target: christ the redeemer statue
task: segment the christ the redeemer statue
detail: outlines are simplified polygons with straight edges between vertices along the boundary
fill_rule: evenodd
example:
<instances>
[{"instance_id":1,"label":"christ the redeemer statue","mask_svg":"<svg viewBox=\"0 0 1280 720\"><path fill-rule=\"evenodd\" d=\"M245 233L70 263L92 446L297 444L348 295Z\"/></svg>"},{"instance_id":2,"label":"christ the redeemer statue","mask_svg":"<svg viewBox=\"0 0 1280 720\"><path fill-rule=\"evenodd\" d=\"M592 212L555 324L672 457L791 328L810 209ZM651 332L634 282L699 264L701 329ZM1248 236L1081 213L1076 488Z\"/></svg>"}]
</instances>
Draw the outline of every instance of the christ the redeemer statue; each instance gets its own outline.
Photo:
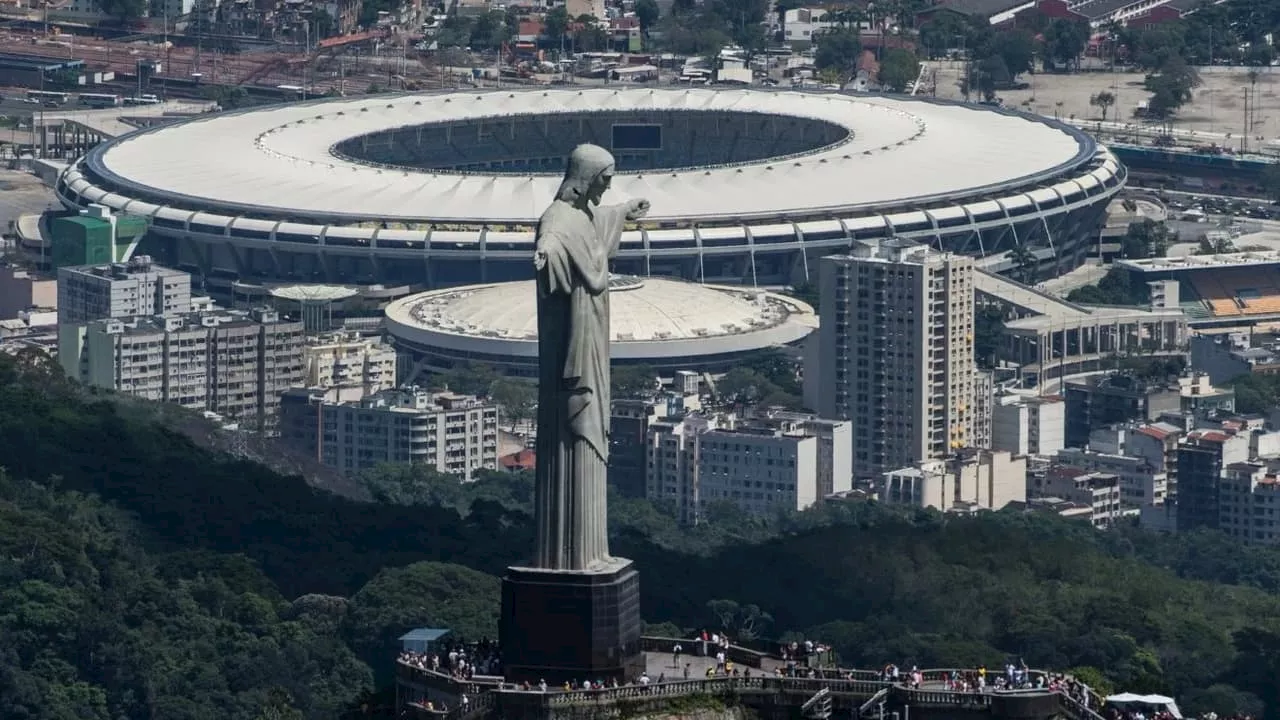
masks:
<instances>
[{"instance_id":1,"label":"christ the redeemer statue","mask_svg":"<svg viewBox=\"0 0 1280 720\"><path fill-rule=\"evenodd\" d=\"M551 206L540 216L535 254L539 372L537 423L535 511L536 537L534 567L547 570L600 572L612 568L607 539L606 478L610 408L610 355L609 260L616 255L625 221L643 217L649 209L648 200L634 200L618 205L600 206L601 198L609 188L615 169L615 158L602 147L586 144L577 146L568 159L565 177Z\"/></svg>"}]
</instances>

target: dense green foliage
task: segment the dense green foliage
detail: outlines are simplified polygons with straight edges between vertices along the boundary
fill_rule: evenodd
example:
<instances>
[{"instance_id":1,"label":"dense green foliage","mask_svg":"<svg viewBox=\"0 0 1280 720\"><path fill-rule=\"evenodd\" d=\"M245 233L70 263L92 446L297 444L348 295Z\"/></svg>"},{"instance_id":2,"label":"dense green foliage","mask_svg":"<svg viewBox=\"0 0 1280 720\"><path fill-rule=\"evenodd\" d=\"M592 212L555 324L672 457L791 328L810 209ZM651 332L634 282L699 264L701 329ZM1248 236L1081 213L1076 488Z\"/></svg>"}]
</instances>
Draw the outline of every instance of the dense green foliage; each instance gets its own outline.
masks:
<instances>
[{"instance_id":1,"label":"dense green foliage","mask_svg":"<svg viewBox=\"0 0 1280 720\"><path fill-rule=\"evenodd\" d=\"M1067 296L1067 300L1087 305L1140 306L1150 302L1149 289L1145 284L1133 283L1128 272L1118 267L1112 267L1096 285L1086 285L1072 290Z\"/></svg>"},{"instance_id":2,"label":"dense green foliage","mask_svg":"<svg viewBox=\"0 0 1280 720\"><path fill-rule=\"evenodd\" d=\"M1242 413L1255 413L1264 414L1270 412L1273 408L1280 407L1280 376L1256 373L1246 373L1234 379L1232 383L1236 396L1236 410Z\"/></svg>"},{"instance_id":3,"label":"dense green foliage","mask_svg":"<svg viewBox=\"0 0 1280 720\"><path fill-rule=\"evenodd\" d=\"M0 459L9 472L0 486L0 718L180 718L338 717L387 675L396 635L413 626L449 626L473 638L496 630L497 576L505 565L522 561L531 541L527 478L493 477L465 486L389 468L375 473L373 495L402 505L357 503L310 489L303 481L210 453L144 418L122 416L112 399L65 385L37 362L25 368L6 358L0 360ZM666 632L728 624L737 636L803 634L832 642L847 663L874 667L890 660L927 666L997 663L1016 655L1037 666L1095 668L1119 690L1175 692L1188 710L1256 709L1265 700L1271 718L1280 717L1275 678L1280 669L1280 554L1202 532L1168 539L1127 529L1105 534L1053 517L1007 513L968 518L893 511L870 503L834 503L768 520L751 520L728 508L715 508L704 526L681 529L664 510L640 501L614 501L611 508L614 550L643 568L643 614Z\"/></svg>"}]
</instances>

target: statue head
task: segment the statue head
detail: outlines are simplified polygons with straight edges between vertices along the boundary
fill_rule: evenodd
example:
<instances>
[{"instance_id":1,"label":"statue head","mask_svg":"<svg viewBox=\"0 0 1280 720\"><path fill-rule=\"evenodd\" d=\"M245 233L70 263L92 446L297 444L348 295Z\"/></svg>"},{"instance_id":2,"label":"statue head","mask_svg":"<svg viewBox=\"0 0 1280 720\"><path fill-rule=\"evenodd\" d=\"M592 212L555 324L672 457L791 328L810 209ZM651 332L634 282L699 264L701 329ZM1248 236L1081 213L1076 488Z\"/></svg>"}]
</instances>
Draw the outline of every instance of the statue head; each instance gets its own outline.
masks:
<instances>
[{"instance_id":1,"label":"statue head","mask_svg":"<svg viewBox=\"0 0 1280 720\"><path fill-rule=\"evenodd\" d=\"M565 176L555 198L574 204L586 203L592 205L599 204L604 193L609 189L615 168L615 159L609 151L599 146L591 144L581 144L574 149L568 159Z\"/></svg>"}]
</instances>

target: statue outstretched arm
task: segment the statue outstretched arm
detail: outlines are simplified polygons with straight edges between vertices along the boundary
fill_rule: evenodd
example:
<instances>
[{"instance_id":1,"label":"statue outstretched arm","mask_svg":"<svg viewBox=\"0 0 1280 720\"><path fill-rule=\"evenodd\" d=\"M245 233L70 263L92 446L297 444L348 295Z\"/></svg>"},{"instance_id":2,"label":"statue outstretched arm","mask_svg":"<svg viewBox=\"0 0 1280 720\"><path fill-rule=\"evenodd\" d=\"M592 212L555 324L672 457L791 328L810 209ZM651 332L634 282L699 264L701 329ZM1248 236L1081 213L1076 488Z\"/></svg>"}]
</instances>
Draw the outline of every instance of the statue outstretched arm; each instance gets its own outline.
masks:
<instances>
[{"instance_id":1,"label":"statue outstretched arm","mask_svg":"<svg viewBox=\"0 0 1280 720\"><path fill-rule=\"evenodd\" d=\"M649 209L649 201L641 199L634 199L624 203L595 209L594 222L605 246L607 257L611 259L615 257L619 250L621 235L626 222L640 219L646 215Z\"/></svg>"}]
</instances>

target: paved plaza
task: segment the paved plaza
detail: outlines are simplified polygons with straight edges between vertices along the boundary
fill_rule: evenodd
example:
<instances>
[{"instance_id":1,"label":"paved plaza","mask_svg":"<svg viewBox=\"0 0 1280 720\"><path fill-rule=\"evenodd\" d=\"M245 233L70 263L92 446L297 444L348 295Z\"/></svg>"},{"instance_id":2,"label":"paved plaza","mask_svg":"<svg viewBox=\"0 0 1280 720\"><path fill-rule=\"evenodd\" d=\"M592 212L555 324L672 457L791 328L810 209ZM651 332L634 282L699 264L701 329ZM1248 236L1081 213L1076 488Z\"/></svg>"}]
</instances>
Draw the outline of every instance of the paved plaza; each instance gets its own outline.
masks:
<instances>
[{"instance_id":1,"label":"paved plaza","mask_svg":"<svg viewBox=\"0 0 1280 720\"><path fill-rule=\"evenodd\" d=\"M679 665L675 665L672 653L654 652L645 652L646 670L652 681L656 682L658 678L664 676L667 681L683 679L683 666L689 664L689 680L706 678L707 669L715 666L715 657L702 657L685 652L680 655ZM783 667L784 663L776 659L766 657L763 661L763 667L759 669L738 665L743 670L750 669L752 674L774 674L779 667Z\"/></svg>"}]
</instances>

